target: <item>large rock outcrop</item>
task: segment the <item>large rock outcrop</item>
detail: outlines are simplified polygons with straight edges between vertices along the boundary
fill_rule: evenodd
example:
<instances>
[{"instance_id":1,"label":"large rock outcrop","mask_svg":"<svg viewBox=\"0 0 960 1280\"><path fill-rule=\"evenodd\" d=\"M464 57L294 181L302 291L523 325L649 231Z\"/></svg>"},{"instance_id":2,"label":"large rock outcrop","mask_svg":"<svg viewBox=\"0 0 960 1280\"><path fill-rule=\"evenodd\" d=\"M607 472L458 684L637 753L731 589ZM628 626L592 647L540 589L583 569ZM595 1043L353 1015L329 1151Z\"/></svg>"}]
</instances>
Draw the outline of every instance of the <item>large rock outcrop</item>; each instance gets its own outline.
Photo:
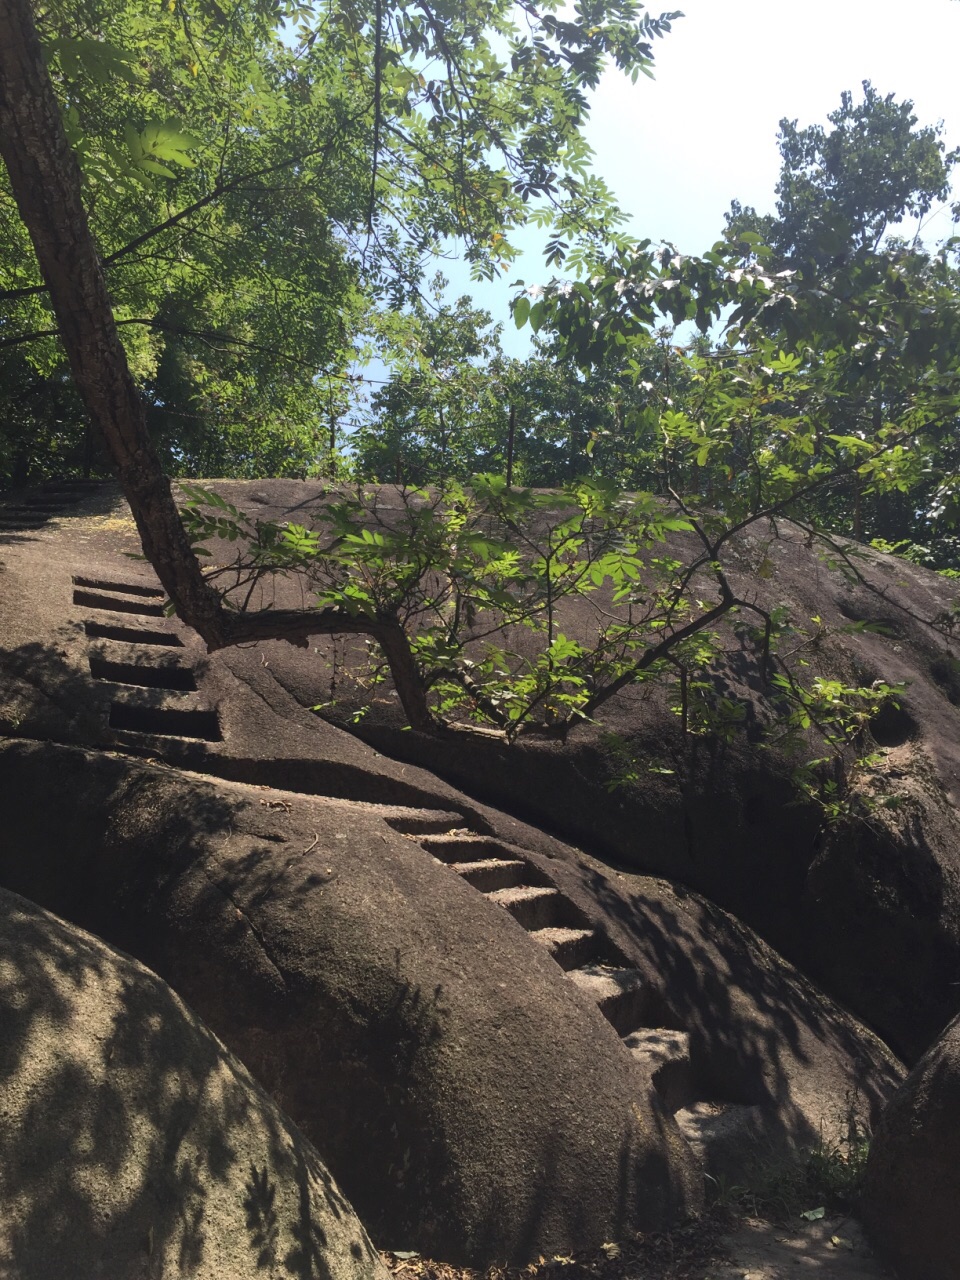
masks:
<instances>
[{"instance_id":1,"label":"large rock outcrop","mask_svg":"<svg viewBox=\"0 0 960 1280\"><path fill-rule=\"evenodd\" d=\"M186 776L177 771L72 748L9 742L0 747L0 806L10 819L0 854L0 881L143 958L205 1019L316 1144L381 1248L416 1248L432 1256L473 1264L590 1247L637 1229L658 1229L702 1203L702 1176L675 1122L658 1103L653 1086L591 997L505 912L394 828L464 821L460 815L309 797Z\"/></svg>"},{"instance_id":2,"label":"large rock outcrop","mask_svg":"<svg viewBox=\"0 0 960 1280\"><path fill-rule=\"evenodd\" d=\"M146 570L122 558L137 545L123 506L105 493L71 521L68 537L52 528L9 543L0 612L9 646L0 659L0 721L8 734L75 744L75 749L10 742L0 750L0 797L10 828L0 855L0 880L137 954L188 999L318 1144L379 1242L478 1263L597 1243L632 1227L651 1227L700 1202L700 1163L717 1173L871 1123L903 1072L886 1048L731 915L679 885L632 873L643 863L741 903L749 887L768 930L798 942L794 918L808 890L817 824L782 802L793 795L751 744L684 755L672 737L676 721L655 704L622 704L654 760L677 748L674 775L646 773L625 799L606 792L612 761L603 741L587 734L580 746L505 745L450 734L437 744L381 725L379 741L463 782L472 797L416 764L399 762L310 713L353 660L344 648L303 652L278 643L206 656L195 635L163 613L161 592ZM225 486L232 499L302 519L310 488L291 482ZM953 920L943 903L907 909L907 927L949 958ZM586 854L482 801L499 798L581 834ZM916 964L931 979L917 1024L954 996L925 952ZM610 827L631 838L632 868L610 866ZM877 919L874 901L856 881L839 900L867 902L865 933ZM896 967L876 945L862 962ZM204 782L183 768L234 781Z\"/></svg>"},{"instance_id":3,"label":"large rock outcrop","mask_svg":"<svg viewBox=\"0 0 960 1280\"><path fill-rule=\"evenodd\" d=\"M960 997L951 976L960 964L960 733L960 643L949 626L952 591L946 579L895 558L859 548L846 577L827 566L802 532L787 523L741 535L731 552L731 581L767 607L786 607L799 624L823 628L807 655L809 673L907 684L901 711L890 709L874 727L882 760L859 784L879 802L868 820L828 825L815 805L798 804L788 762L756 741L770 708L748 656L732 633L724 690L746 706L747 732L729 743L683 737L663 698L646 688L627 687L604 710L604 727L583 726L564 744L532 740L510 748L493 739L455 733L439 739L404 731L388 684L371 692L352 679L366 655L358 641L322 641L303 650L278 642L207 655L195 634L163 615L163 594L147 570L124 557L140 549L126 506L108 486L57 525L0 532L4 566L0 580L0 731L153 756L221 777L361 800L372 792L390 804L446 804L457 788L461 805L484 801L561 835L611 863L682 882L748 923L913 1061L959 1007ZM212 482L230 500L254 514L309 523L323 496L318 485L266 480ZM279 603L302 605L300 583L279 584ZM584 623L574 613L562 625L573 636ZM384 489L383 510L398 503ZM327 725L311 709L321 704Z\"/></svg>"},{"instance_id":4,"label":"large rock outcrop","mask_svg":"<svg viewBox=\"0 0 960 1280\"><path fill-rule=\"evenodd\" d=\"M885 1047L741 925L714 906L666 883L618 873L504 814L366 804L212 781L81 749L12 742L0 747L0 804L8 816L0 879L144 958L200 1012L319 1146L381 1247L419 1247L438 1256L486 1260L596 1244L634 1227L649 1228L700 1203L701 1175L682 1135L708 1147L712 1129L735 1120L746 1140L737 1166L869 1126L903 1074Z\"/></svg>"},{"instance_id":5,"label":"large rock outcrop","mask_svg":"<svg viewBox=\"0 0 960 1280\"><path fill-rule=\"evenodd\" d=\"M728 550L729 575L734 588L767 609L783 609L814 642L804 647L805 673L868 685L877 680L906 686L898 708L888 706L872 728L880 762L859 775L855 786L873 805L869 817L829 824L815 805L802 802L790 776L795 762L760 742L773 710L746 642L729 630L727 660L716 675L721 692L745 708L744 730L730 741L684 736L661 690L629 685L602 709L602 725L578 727L565 744L535 738L509 747L494 738L460 734L432 737L407 731L388 683L371 691L354 678L368 656L359 640L317 643L309 653L278 642L260 647L264 676L305 708L323 705L326 718L352 730L386 755L432 771L469 795L557 833L614 864L684 883L742 919L879 1032L901 1054L914 1061L960 1005L952 976L960 964L960 633L953 625L955 589L947 579L896 557L849 544L828 555L790 522L780 521L742 533ZM213 485L231 501L254 514L309 523L323 499L308 485L290 481L222 482ZM559 608L557 625L574 638L590 634L592 604L567 600ZM672 535L669 551L681 558L696 551L689 534ZM387 486L379 497L385 519L401 502ZM300 584L276 586L278 602L295 603ZM716 595L708 575L691 586L707 601ZM510 639L521 653L532 640L521 631ZM807 759L824 754L823 742L809 741Z\"/></svg>"},{"instance_id":6,"label":"large rock outcrop","mask_svg":"<svg viewBox=\"0 0 960 1280\"><path fill-rule=\"evenodd\" d=\"M96 939L9 892L0 891L0 1273L23 1280L117 1280L138 1277L165 1280L188 1275L195 1280L309 1280L387 1280L387 1273L357 1218L313 1148L253 1081L245 1069L155 974Z\"/></svg>"},{"instance_id":7,"label":"large rock outcrop","mask_svg":"<svg viewBox=\"0 0 960 1280\"><path fill-rule=\"evenodd\" d=\"M863 1220L874 1243L893 1264L900 1280L955 1280L960 1272L960 1233L957 1226L960 1201L960 1018L953 1022L919 1062L885 1110L870 1149L863 1198Z\"/></svg>"}]
</instances>

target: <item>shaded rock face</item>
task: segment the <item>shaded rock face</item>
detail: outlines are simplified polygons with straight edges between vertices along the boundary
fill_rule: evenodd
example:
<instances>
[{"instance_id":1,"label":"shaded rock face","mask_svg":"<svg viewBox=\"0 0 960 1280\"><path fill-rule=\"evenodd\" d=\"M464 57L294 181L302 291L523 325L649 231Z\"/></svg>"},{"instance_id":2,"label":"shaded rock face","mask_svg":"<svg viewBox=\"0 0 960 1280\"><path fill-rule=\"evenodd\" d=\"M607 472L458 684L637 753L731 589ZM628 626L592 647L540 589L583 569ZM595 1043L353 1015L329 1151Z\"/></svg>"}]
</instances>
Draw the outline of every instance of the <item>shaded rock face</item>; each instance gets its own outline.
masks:
<instances>
[{"instance_id":1,"label":"shaded rock face","mask_svg":"<svg viewBox=\"0 0 960 1280\"><path fill-rule=\"evenodd\" d=\"M644 770L648 762L671 769L670 776L651 775L612 793L606 788L618 765L603 741L588 730L565 745L527 742L512 746L455 733L439 740L367 722L359 729L366 741L384 753L434 771L473 798L504 809L577 845L612 867L671 879L699 892L744 921L874 1029L907 1061L915 1061L960 1004L954 976L960 965L960 821L920 742L888 751L884 764L895 776L899 808L832 826L798 798L785 769L744 742L718 747L680 741L675 721L649 704L638 711L630 737L631 754Z\"/></svg>"},{"instance_id":2,"label":"shaded rock face","mask_svg":"<svg viewBox=\"0 0 960 1280\"><path fill-rule=\"evenodd\" d=\"M873 1243L894 1266L901 1280L955 1280L960 1272L960 1248L957 1237L957 1211L960 1204L960 1019L954 1021L915 1067L884 1113L870 1149L863 1198L863 1219Z\"/></svg>"},{"instance_id":3,"label":"shaded rock face","mask_svg":"<svg viewBox=\"0 0 960 1280\"><path fill-rule=\"evenodd\" d=\"M0 1272L24 1280L116 1280L120 1277L303 1278L323 1276L328 1280L387 1280L384 1268L357 1218L311 1146L253 1081L244 1068L153 972L17 896L0 890Z\"/></svg>"},{"instance_id":4,"label":"shaded rock face","mask_svg":"<svg viewBox=\"0 0 960 1280\"><path fill-rule=\"evenodd\" d=\"M519 1257L605 1240L637 1223L648 1228L699 1203L700 1177L682 1134L711 1165L713 1128L741 1133L735 1181L758 1161L870 1126L904 1072L885 1047L744 927L718 908L663 881L617 873L505 815L368 805L216 783L75 749L12 743L0 748L0 806L9 814L0 878L148 960L203 1015L319 1146L380 1244L469 1258Z\"/></svg>"},{"instance_id":5,"label":"shaded rock face","mask_svg":"<svg viewBox=\"0 0 960 1280\"><path fill-rule=\"evenodd\" d=\"M148 962L211 1025L319 1148L378 1244L475 1264L592 1247L632 1231L658 1229L702 1204L702 1176L671 1115L598 1006L511 917L384 820L430 823L437 811L389 809L186 778L179 773L70 748L9 743L0 748L0 807L17 813L0 850L0 881L64 913Z\"/></svg>"}]
</instances>

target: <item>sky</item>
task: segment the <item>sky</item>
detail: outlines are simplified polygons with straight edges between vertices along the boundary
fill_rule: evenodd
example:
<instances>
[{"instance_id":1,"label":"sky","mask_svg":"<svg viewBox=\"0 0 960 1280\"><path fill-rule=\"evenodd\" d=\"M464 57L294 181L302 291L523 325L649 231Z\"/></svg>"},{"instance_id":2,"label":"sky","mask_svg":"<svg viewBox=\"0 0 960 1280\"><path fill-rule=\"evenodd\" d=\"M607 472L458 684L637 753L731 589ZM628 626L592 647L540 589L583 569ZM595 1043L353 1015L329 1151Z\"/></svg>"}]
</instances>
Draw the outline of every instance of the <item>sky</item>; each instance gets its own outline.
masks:
<instances>
[{"instance_id":1,"label":"sky","mask_svg":"<svg viewBox=\"0 0 960 1280\"><path fill-rule=\"evenodd\" d=\"M626 229L637 237L672 241L683 253L701 253L719 237L731 199L773 212L779 163L776 138L780 118L798 119L800 126L825 121L846 88L858 93L864 78L880 92L914 100L919 125L943 121L947 147L960 146L960 2L956 0L805 0L802 4L771 0L674 0L685 15L656 46L655 80L640 76L635 86L617 72L606 73L595 95L586 135L595 152L594 165L630 216ZM527 233L519 242L527 252L508 278L490 285L475 284L464 269L445 263L453 297L466 292L504 324L504 347L518 357L528 349L527 332L518 332L509 317L510 281L521 277L528 285L550 277L536 248L542 235ZM950 233L950 214L945 210L931 219L923 234L931 242ZM669 6L654 3L653 12Z\"/></svg>"}]
</instances>

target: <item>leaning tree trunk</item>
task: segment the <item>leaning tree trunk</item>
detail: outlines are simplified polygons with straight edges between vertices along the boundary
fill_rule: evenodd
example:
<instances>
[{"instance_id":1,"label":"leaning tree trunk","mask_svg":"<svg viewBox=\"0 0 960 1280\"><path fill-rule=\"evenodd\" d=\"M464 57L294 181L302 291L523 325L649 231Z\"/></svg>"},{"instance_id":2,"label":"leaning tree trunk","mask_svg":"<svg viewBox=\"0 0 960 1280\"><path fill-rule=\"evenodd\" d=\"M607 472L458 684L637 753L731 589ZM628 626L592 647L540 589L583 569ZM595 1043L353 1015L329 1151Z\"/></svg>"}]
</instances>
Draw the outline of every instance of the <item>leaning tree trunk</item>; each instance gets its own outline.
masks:
<instances>
[{"instance_id":1,"label":"leaning tree trunk","mask_svg":"<svg viewBox=\"0 0 960 1280\"><path fill-rule=\"evenodd\" d=\"M28 0L0 0L0 151L7 168L18 209L31 238L71 368L88 413L103 435L134 516L145 552L182 615L211 644L222 640L219 597L205 582L184 532L168 481L148 435L142 399L131 375L115 324L100 259L83 209L79 168L64 131L59 106L41 55L41 47Z\"/></svg>"},{"instance_id":2,"label":"leaning tree trunk","mask_svg":"<svg viewBox=\"0 0 960 1280\"><path fill-rule=\"evenodd\" d=\"M88 413L101 432L133 514L145 552L183 620L197 631L211 648L257 639L280 638L304 645L310 635L362 630L382 642L411 726L426 731L436 726L406 638L391 619L351 618L334 610L277 611L248 615L223 610L219 594L206 583L183 528L171 489L148 433L143 402L128 365L116 327L101 262L82 203L80 170L63 128L59 104L45 66L29 0L0 0L0 148L20 215L30 235L71 368Z\"/></svg>"}]
</instances>

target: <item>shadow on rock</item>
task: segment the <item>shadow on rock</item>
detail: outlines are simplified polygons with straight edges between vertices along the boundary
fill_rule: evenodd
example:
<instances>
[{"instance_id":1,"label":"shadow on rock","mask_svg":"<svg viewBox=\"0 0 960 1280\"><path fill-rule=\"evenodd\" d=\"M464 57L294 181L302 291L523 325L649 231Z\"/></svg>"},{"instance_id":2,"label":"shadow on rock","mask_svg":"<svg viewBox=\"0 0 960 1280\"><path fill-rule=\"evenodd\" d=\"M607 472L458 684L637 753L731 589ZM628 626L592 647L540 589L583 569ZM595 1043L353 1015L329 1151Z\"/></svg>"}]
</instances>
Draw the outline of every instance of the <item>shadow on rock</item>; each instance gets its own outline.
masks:
<instances>
[{"instance_id":1,"label":"shadow on rock","mask_svg":"<svg viewBox=\"0 0 960 1280\"><path fill-rule=\"evenodd\" d=\"M152 972L15 895L0 891L0 1256L3 1273L25 1278L146 1276L242 1277L263 1274L307 1280L383 1280L382 1267L359 1222L313 1150L222 1045Z\"/></svg>"}]
</instances>

